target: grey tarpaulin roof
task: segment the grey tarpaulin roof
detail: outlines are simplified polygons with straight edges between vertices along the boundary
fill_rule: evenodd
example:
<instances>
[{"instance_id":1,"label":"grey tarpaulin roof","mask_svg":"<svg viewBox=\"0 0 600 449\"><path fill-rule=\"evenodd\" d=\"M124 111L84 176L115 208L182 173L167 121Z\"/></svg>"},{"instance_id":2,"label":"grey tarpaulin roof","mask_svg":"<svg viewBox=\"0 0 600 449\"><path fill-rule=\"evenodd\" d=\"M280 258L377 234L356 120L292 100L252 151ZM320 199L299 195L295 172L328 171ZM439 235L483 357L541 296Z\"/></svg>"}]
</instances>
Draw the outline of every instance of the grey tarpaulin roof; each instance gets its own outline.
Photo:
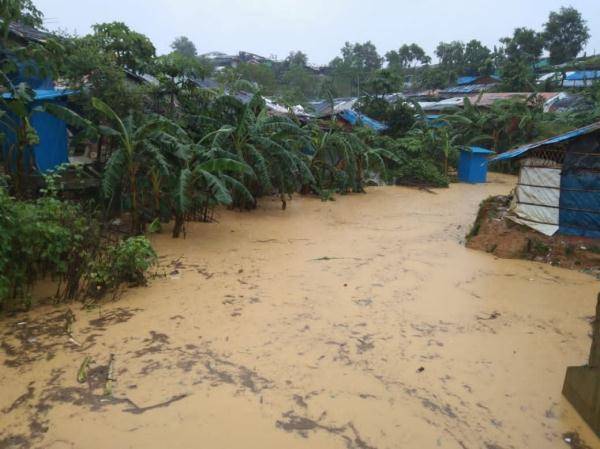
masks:
<instances>
[{"instance_id":1,"label":"grey tarpaulin roof","mask_svg":"<svg viewBox=\"0 0 600 449\"><path fill-rule=\"evenodd\" d=\"M495 84L469 84L467 85L461 85L447 88L440 91L441 93L448 94L470 94L477 93L481 91L486 91L497 85Z\"/></svg>"},{"instance_id":2,"label":"grey tarpaulin roof","mask_svg":"<svg viewBox=\"0 0 600 449\"><path fill-rule=\"evenodd\" d=\"M318 118L334 115L346 110L351 110L359 99L355 97L351 97L349 98L339 98L333 100L333 111L331 106L331 102L327 100L315 101L309 103L310 108L314 110L314 116Z\"/></svg>"},{"instance_id":3,"label":"grey tarpaulin roof","mask_svg":"<svg viewBox=\"0 0 600 449\"><path fill-rule=\"evenodd\" d=\"M14 22L9 24L9 32L21 38L26 40L39 42L44 43L50 36L50 34L36 29L32 27L22 24Z\"/></svg>"},{"instance_id":4,"label":"grey tarpaulin roof","mask_svg":"<svg viewBox=\"0 0 600 449\"><path fill-rule=\"evenodd\" d=\"M600 122L597 122L585 127L574 130L552 138L537 142L528 144L501 154L491 159L492 162L502 160L506 160L519 157L531 150L541 147L555 144L570 140L600 130Z\"/></svg>"}]
</instances>

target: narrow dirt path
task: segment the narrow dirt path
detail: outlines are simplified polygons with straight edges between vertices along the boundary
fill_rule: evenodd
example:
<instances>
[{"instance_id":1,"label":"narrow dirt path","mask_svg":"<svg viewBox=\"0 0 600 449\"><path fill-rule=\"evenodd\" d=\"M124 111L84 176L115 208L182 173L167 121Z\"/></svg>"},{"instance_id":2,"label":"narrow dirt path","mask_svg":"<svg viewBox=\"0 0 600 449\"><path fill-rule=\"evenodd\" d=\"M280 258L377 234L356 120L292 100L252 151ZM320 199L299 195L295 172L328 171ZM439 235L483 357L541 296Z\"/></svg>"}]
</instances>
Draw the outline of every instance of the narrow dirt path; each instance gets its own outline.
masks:
<instances>
[{"instance_id":1,"label":"narrow dirt path","mask_svg":"<svg viewBox=\"0 0 600 449\"><path fill-rule=\"evenodd\" d=\"M560 394L567 365L584 365L590 345L589 326L599 285L593 277L526 261L501 260L463 247L463 240L476 214L479 202L489 195L508 193L515 180L510 177L494 175L487 186L456 185L433 194L413 189L391 187L371 189L368 195L347 196L331 203L297 196L282 213L276 201L264 200L260 210L251 213L219 212L219 224L191 224L186 240L174 241L165 235L154 238L166 276L153 281L150 287L128 291L121 300L91 311L75 309L74 342L64 335L64 307L38 309L28 314L0 322L0 448L131 448L290 449L569 448L562 435L574 431L589 447L600 448L600 443ZM110 353L115 355L113 397L108 399L103 392ZM88 354L93 360L85 383L77 383L77 371Z\"/></svg>"}]
</instances>

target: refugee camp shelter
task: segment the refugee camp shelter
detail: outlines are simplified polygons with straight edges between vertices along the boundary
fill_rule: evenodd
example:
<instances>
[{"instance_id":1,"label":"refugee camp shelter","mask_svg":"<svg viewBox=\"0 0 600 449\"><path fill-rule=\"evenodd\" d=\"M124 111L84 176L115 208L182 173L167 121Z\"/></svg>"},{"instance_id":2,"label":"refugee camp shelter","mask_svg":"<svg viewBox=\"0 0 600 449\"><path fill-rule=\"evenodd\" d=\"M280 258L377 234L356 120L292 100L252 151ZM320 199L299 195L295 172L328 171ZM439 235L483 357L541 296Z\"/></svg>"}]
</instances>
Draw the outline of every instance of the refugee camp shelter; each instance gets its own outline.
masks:
<instances>
[{"instance_id":1,"label":"refugee camp shelter","mask_svg":"<svg viewBox=\"0 0 600 449\"><path fill-rule=\"evenodd\" d=\"M459 181L467 183L483 183L487 182L488 158L491 154L496 154L492 151L484 148L476 147L466 147L461 149L459 162L458 173Z\"/></svg>"},{"instance_id":2,"label":"refugee camp shelter","mask_svg":"<svg viewBox=\"0 0 600 449\"><path fill-rule=\"evenodd\" d=\"M501 81L499 77L491 75L493 76L462 76L457 78L456 85L447 88L440 91L440 95L447 95L466 94L464 95L472 94L489 90L497 85Z\"/></svg>"},{"instance_id":3,"label":"refugee camp shelter","mask_svg":"<svg viewBox=\"0 0 600 449\"><path fill-rule=\"evenodd\" d=\"M462 76L457 78L456 84L460 86L471 85L477 85L496 84L501 81L500 77L493 75L490 76L485 75L481 76Z\"/></svg>"},{"instance_id":4,"label":"refugee camp shelter","mask_svg":"<svg viewBox=\"0 0 600 449\"><path fill-rule=\"evenodd\" d=\"M30 120L39 137L39 144L29 150L25 159L25 167L42 172L46 172L54 169L60 165L69 162L68 143L68 133L67 124L59 118L45 111L35 111L46 103L60 104L65 102L66 97L74 93L73 91L49 90L34 89L35 99L29 106L31 113ZM5 127L1 130L7 135L3 147L4 158L8 159L16 139L14 133ZM5 93L3 99L10 102L13 94Z\"/></svg>"},{"instance_id":5,"label":"refugee camp shelter","mask_svg":"<svg viewBox=\"0 0 600 449\"><path fill-rule=\"evenodd\" d=\"M383 123L369 117L361 113L351 109L341 111L338 115L340 118L352 126L357 126L355 125L361 124L377 132L382 132L388 129L387 125Z\"/></svg>"},{"instance_id":6,"label":"refugee camp shelter","mask_svg":"<svg viewBox=\"0 0 600 449\"><path fill-rule=\"evenodd\" d=\"M590 87L596 82L600 81L600 70L585 70L583 71L577 71L568 73L562 84L564 88L565 87L577 88Z\"/></svg>"},{"instance_id":7,"label":"refugee camp shelter","mask_svg":"<svg viewBox=\"0 0 600 449\"><path fill-rule=\"evenodd\" d=\"M561 234L596 238L600 238L600 121L588 126L542 141L526 145L496 156L492 161L516 159L520 162L519 179L515 195L511 218L515 222L526 225L547 235Z\"/></svg>"}]
</instances>

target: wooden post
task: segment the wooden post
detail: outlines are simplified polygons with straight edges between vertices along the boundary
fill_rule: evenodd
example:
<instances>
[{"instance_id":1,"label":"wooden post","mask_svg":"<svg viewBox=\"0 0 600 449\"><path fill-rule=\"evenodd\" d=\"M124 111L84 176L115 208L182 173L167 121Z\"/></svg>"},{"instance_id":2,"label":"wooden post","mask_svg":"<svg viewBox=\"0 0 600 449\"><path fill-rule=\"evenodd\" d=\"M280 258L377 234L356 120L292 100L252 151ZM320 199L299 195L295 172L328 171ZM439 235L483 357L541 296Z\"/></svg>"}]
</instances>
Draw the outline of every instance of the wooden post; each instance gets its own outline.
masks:
<instances>
[{"instance_id":1,"label":"wooden post","mask_svg":"<svg viewBox=\"0 0 600 449\"><path fill-rule=\"evenodd\" d=\"M592 341L589 360L589 365L581 367L568 367L563 389L563 394L592 429L600 438L600 295L599 293L596 309L596 315L592 325L593 326Z\"/></svg>"},{"instance_id":2,"label":"wooden post","mask_svg":"<svg viewBox=\"0 0 600 449\"><path fill-rule=\"evenodd\" d=\"M589 368L600 368L600 295L599 293L596 309L596 315L592 325L593 326L592 345L590 353L589 362Z\"/></svg>"}]
</instances>

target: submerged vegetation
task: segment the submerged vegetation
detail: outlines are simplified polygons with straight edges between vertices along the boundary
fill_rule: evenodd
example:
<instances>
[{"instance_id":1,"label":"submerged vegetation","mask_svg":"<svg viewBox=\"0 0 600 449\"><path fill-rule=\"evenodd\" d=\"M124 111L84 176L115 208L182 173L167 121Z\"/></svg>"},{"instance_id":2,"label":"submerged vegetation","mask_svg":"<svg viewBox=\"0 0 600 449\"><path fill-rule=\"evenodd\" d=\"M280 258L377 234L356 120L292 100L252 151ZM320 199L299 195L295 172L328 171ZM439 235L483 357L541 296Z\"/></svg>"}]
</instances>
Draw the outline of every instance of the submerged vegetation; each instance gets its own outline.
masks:
<instances>
[{"instance_id":1,"label":"submerged vegetation","mask_svg":"<svg viewBox=\"0 0 600 449\"><path fill-rule=\"evenodd\" d=\"M476 107L466 98L464 108L431 119L414 103L403 100L389 101L384 97L399 90L407 76L416 77L418 85L429 89L452 79L462 70L490 74L497 60L506 74L527 61L524 48L542 35L531 36L523 30L507 41L500 57L475 42L440 44L436 53L441 62L436 68L429 67L431 59L415 44L387 54L388 68L382 69L383 60L371 43L347 45L329 67L329 75L308 74L306 56L299 51L273 67L245 63L217 74L222 87L206 88L201 83L214 69L185 37L175 40L172 54L157 57L152 41L121 23L97 24L89 36L47 35L42 39L11 38L10 23L42 26L42 15L29 0L13 0L0 3L2 50L0 116L5 182L0 189L0 308L27 303L34 283L49 278L57 283L56 300L96 297L119 288L122 284L143 285L156 256L144 234L161 230L163 224L172 223L175 239L185 234L188 221L209 221L218 205L245 210L255 209L260 198L276 194L284 210L293 194L313 194L327 200L334 194L363 193L369 183L448 186L462 145L486 145L498 151L600 118L600 87L591 87L585 95L592 106L584 111L566 114L546 113L536 97L499 101L487 109ZM69 123L71 152L92 151L95 156L91 166L98 179L95 188L74 192L65 187L65 169L44 178L36 173L33 148L40 140L31 118L43 111ZM351 94L362 85L358 110L387 124L387 129L379 134L360 124L350 128L335 120L335 116L308 121L291 113L271 114L263 95L277 95L282 102L304 102L309 98ZM52 78L73 91L68 104L38 104L33 80ZM544 36L556 61L580 52L552 37L553 21ZM587 28L581 28L579 47L586 39ZM535 45L534 60L542 50Z\"/></svg>"}]
</instances>

